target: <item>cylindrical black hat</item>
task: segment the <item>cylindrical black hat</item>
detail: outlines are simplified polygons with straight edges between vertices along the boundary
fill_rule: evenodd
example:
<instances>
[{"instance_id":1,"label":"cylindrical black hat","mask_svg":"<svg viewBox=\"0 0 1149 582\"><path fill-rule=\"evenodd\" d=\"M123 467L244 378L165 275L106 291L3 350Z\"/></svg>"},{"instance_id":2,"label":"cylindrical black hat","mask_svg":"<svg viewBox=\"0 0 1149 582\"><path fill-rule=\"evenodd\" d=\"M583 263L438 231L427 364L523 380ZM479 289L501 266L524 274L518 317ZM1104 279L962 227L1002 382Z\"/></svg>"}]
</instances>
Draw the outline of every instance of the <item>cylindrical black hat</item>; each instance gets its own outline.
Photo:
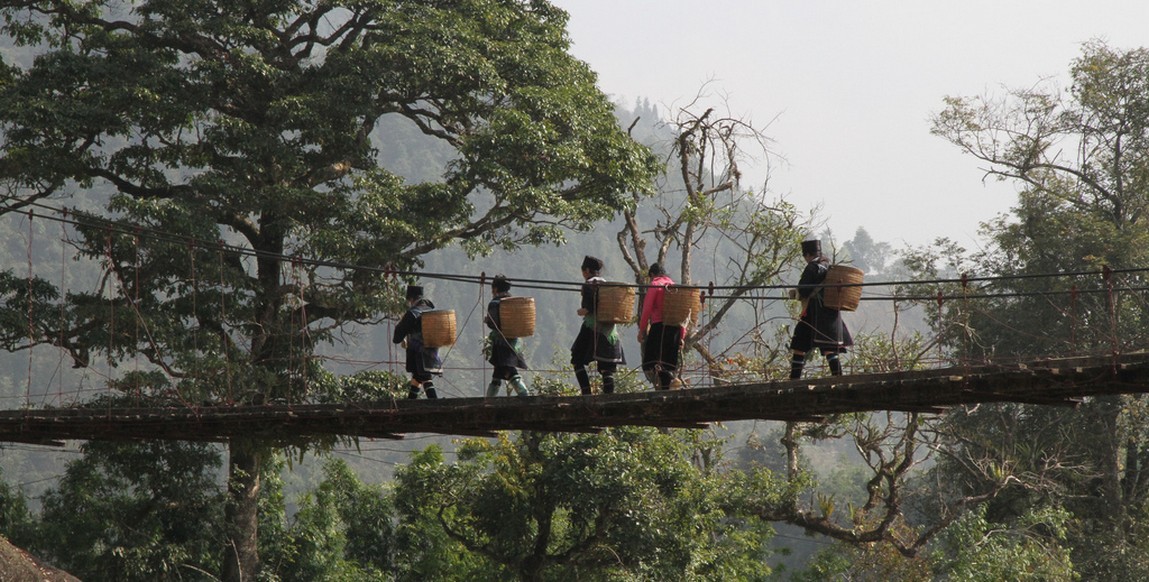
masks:
<instances>
[{"instance_id":1,"label":"cylindrical black hat","mask_svg":"<svg viewBox=\"0 0 1149 582\"><path fill-rule=\"evenodd\" d=\"M802 252L805 257L807 255L812 256L821 256L821 244L820 240L806 240L801 243Z\"/></svg>"},{"instance_id":2,"label":"cylindrical black hat","mask_svg":"<svg viewBox=\"0 0 1149 582\"><path fill-rule=\"evenodd\" d=\"M406 299L412 300L418 299L423 297L424 290L422 286L416 285L408 285L406 292Z\"/></svg>"}]
</instances>

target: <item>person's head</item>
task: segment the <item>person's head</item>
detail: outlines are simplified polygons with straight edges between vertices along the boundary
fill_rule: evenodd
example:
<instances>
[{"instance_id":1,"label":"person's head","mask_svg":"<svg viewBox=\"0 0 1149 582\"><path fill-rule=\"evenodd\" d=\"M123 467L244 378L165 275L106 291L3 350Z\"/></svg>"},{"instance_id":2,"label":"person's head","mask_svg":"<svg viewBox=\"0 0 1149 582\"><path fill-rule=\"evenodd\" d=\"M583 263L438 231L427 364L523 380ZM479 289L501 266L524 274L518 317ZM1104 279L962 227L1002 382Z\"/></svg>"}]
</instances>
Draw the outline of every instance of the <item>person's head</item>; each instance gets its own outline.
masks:
<instances>
[{"instance_id":1,"label":"person's head","mask_svg":"<svg viewBox=\"0 0 1149 582\"><path fill-rule=\"evenodd\" d=\"M584 274L588 274L592 276L600 274L600 273L603 268L604 264L602 260L588 255L584 257L581 267Z\"/></svg>"},{"instance_id":2,"label":"person's head","mask_svg":"<svg viewBox=\"0 0 1149 582\"><path fill-rule=\"evenodd\" d=\"M810 240L806 240L801 243L802 253L805 258L809 261L813 258L819 258L822 253L820 240L814 239Z\"/></svg>"},{"instance_id":3,"label":"person's head","mask_svg":"<svg viewBox=\"0 0 1149 582\"><path fill-rule=\"evenodd\" d=\"M406 299L409 304L412 304L423 298L424 288L418 285L408 285L406 292Z\"/></svg>"},{"instance_id":4,"label":"person's head","mask_svg":"<svg viewBox=\"0 0 1149 582\"><path fill-rule=\"evenodd\" d=\"M504 276L500 274L494 277L491 284L492 290L495 293L505 293L510 291L511 287L510 281Z\"/></svg>"},{"instance_id":5,"label":"person's head","mask_svg":"<svg viewBox=\"0 0 1149 582\"><path fill-rule=\"evenodd\" d=\"M655 262L650 265L648 271L648 275L652 278L665 274L664 270L659 263Z\"/></svg>"}]
</instances>

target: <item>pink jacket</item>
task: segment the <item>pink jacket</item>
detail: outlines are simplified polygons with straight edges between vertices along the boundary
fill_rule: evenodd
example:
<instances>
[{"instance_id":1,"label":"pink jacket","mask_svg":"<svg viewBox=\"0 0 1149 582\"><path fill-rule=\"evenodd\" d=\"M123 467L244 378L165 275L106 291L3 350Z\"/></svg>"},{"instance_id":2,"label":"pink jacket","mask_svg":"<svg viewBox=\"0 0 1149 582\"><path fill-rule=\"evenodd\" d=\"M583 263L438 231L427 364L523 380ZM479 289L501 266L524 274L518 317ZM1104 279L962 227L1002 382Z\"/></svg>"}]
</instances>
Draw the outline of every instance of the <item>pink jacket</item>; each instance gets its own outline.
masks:
<instances>
[{"instance_id":1,"label":"pink jacket","mask_svg":"<svg viewBox=\"0 0 1149 582\"><path fill-rule=\"evenodd\" d=\"M639 330L647 330L649 325L662 322L662 318L663 300L665 291L665 287L674 283L670 277L665 275L659 275L653 278L646 292L640 317L639 326ZM685 335L685 328L683 332Z\"/></svg>"}]
</instances>

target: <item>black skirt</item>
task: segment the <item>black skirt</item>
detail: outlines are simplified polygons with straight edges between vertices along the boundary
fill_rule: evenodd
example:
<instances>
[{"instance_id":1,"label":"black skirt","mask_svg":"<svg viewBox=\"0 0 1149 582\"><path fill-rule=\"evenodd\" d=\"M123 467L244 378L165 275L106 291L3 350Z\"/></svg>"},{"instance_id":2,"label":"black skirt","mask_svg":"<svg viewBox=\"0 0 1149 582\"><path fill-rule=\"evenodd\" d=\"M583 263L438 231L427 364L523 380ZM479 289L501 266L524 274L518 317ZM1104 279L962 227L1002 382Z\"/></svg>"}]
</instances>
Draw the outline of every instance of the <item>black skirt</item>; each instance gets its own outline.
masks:
<instances>
[{"instance_id":1,"label":"black skirt","mask_svg":"<svg viewBox=\"0 0 1149 582\"><path fill-rule=\"evenodd\" d=\"M613 329L614 324L598 324L593 329L584 325L580 327L579 333L571 347L571 363L576 366L585 365L593 361L608 363L625 364L625 357L621 341L617 341L612 344L607 337Z\"/></svg>"},{"instance_id":2,"label":"black skirt","mask_svg":"<svg viewBox=\"0 0 1149 582\"><path fill-rule=\"evenodd\" d=\"M657 366L661 366L664 370L673 371L678 369L680 356L680 344L682 336L682 328L678 326L665 326L660 322L651 324L643 344L643 359L642 366L644 370L652 370Z\"/></svg>"}]
</instances>

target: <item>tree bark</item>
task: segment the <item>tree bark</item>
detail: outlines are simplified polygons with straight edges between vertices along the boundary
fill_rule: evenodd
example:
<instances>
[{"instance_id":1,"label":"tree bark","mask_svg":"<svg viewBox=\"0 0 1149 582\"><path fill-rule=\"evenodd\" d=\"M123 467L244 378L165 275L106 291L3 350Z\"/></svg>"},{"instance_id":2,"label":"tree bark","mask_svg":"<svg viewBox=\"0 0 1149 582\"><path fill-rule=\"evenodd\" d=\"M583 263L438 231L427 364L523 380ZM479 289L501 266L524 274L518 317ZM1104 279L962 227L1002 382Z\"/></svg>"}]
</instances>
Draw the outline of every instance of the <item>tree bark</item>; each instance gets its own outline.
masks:
<instances>
[{"instance_id":1,"label":"tree bark","mask_svg":"<svg viewBox=\"0 0 1149 582\"><path fill-rule=\"evenodd\" d=\"M256 579L260 563L258 543L258 504L261 486L262 451L250 441L234 440L230 445L228 496L225 519L228 527L228 544L224 551L221 579L225 582L247 582Z\"/></svg>"},{"instance_id":2,"label":"tree bark","mask_svg":"<svg viewBox=\"0 0 1149 582\"><path fill-rule=\"evenodd\" d=\"M1099 467L1102 483L1100 494L1104 501L1102 505L1103 510L1115 533L1123 539L1128 526L1127 519L1128 514L1122 488L1121 451L1121 440L1117 417L1121 414L1122 408L1119 395L1099 398L1099 414L1104 431L1099 441Z\"/></svg>"}]
</instances>

